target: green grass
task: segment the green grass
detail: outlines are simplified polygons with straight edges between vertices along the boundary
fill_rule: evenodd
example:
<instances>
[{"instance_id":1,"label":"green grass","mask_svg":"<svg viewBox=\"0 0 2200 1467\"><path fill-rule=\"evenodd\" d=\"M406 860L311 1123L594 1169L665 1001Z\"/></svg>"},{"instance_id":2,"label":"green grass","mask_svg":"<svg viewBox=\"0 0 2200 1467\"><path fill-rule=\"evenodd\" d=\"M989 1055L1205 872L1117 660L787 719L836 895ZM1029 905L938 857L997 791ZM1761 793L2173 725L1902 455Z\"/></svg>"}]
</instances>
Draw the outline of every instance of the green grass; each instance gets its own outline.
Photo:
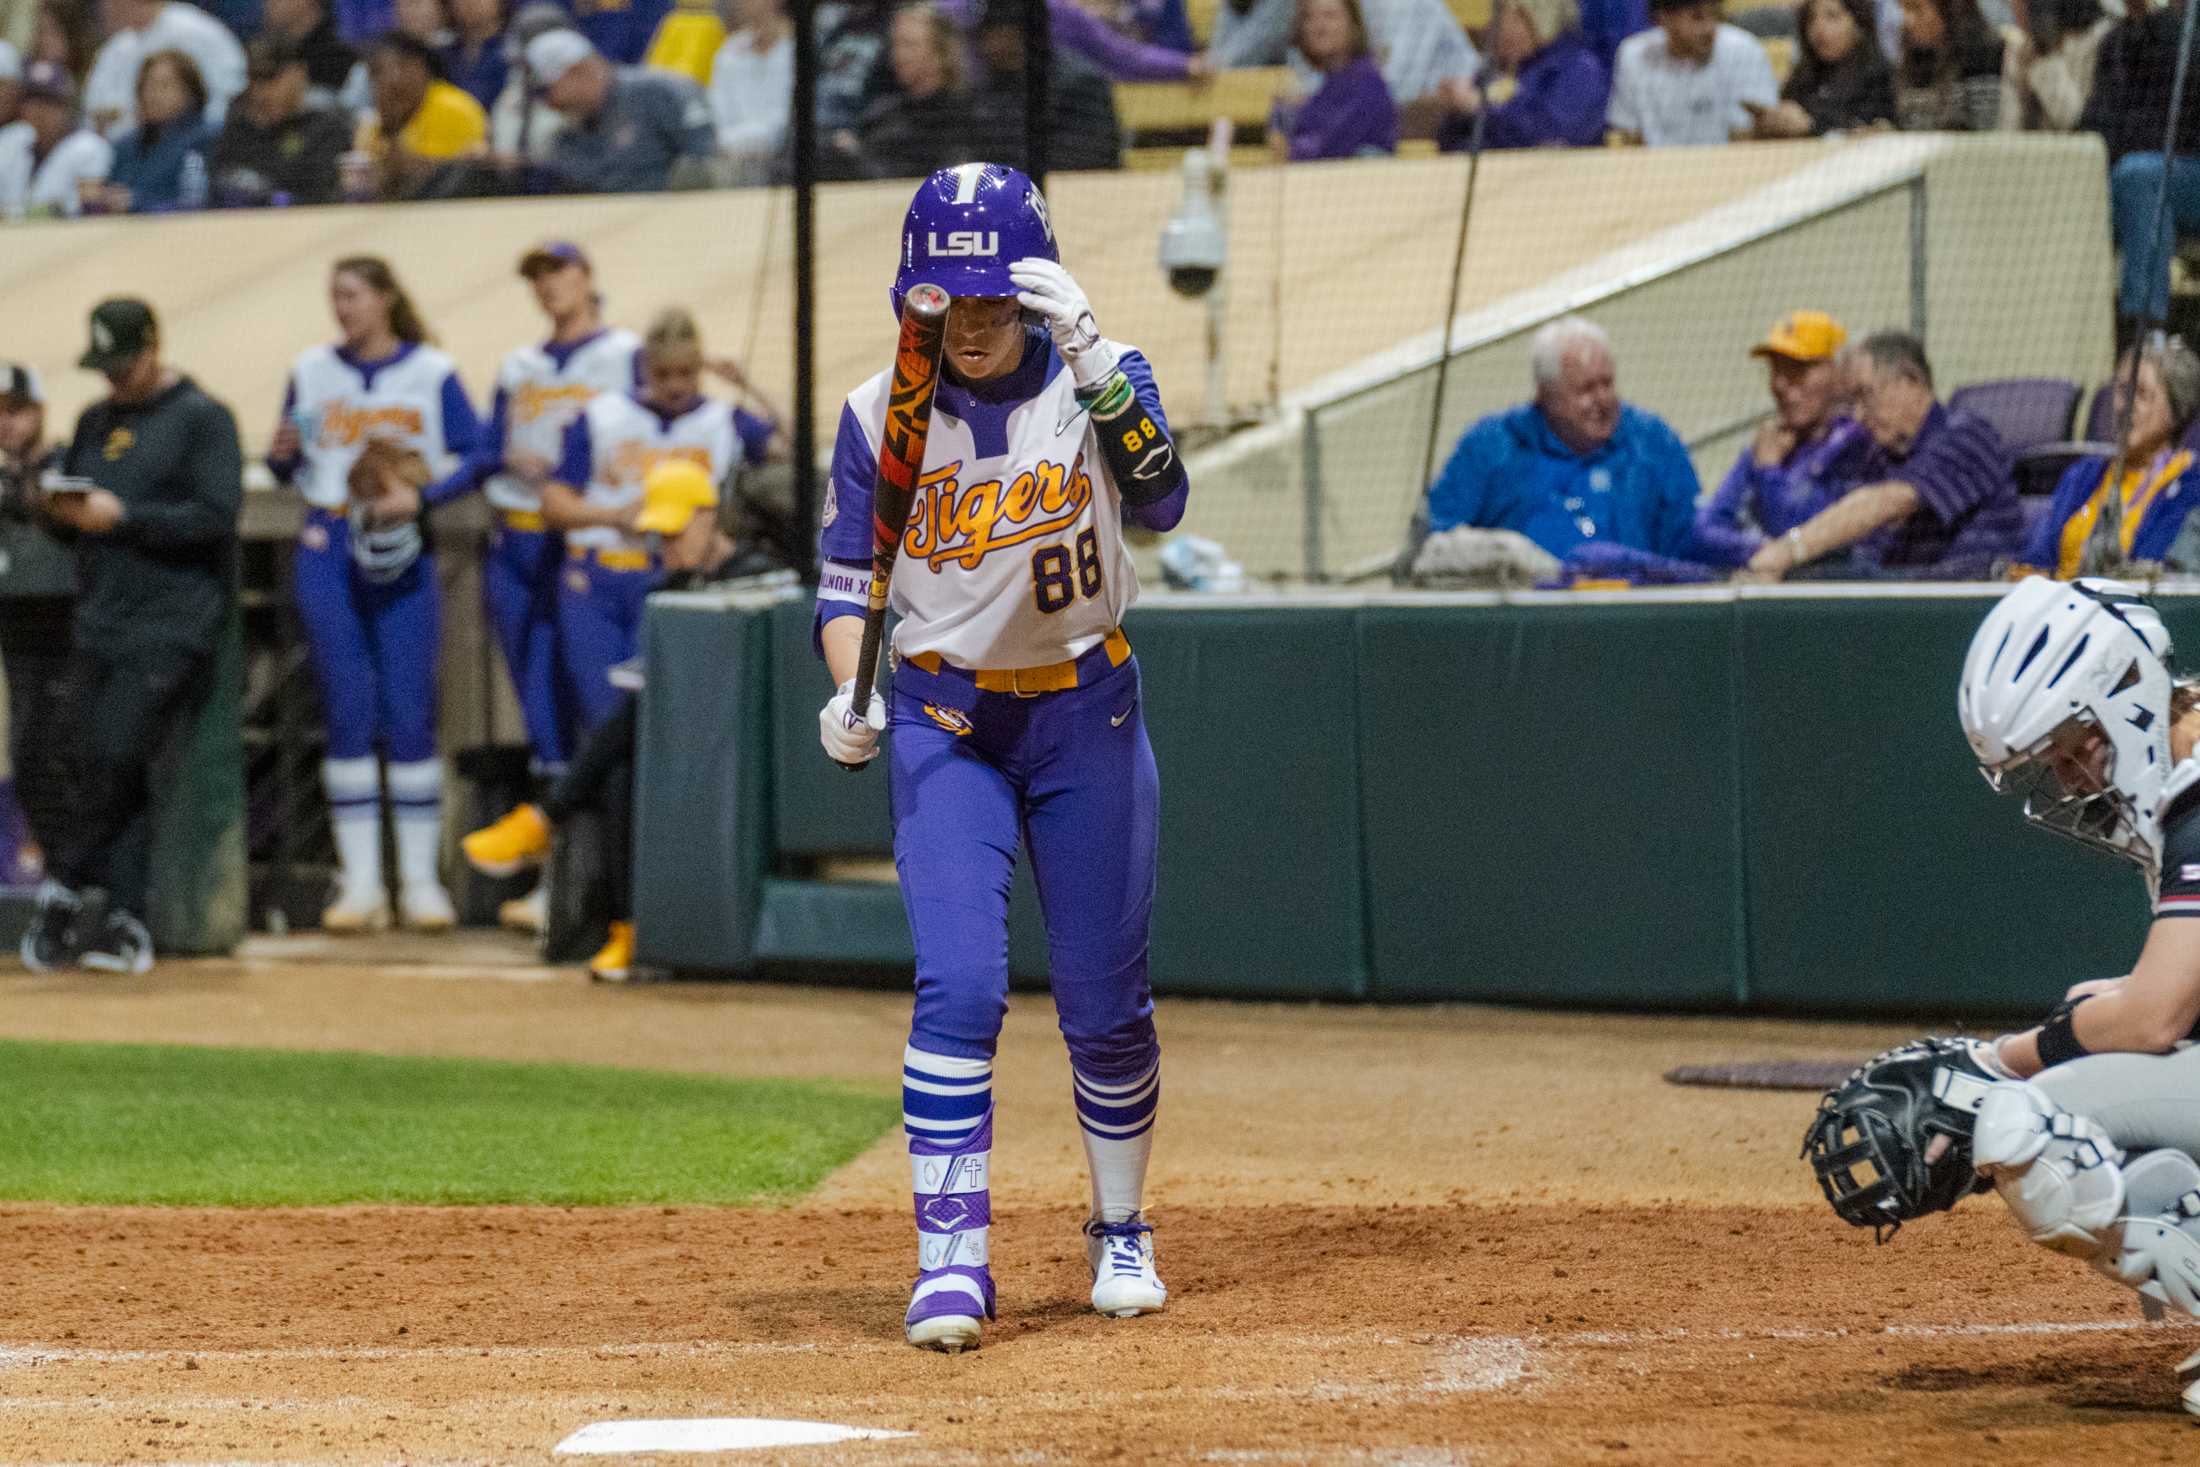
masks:
<instances>
[{"instance_id":1,"label":"green grass","mask_svg":"<svg viewBox=\"0 0 2200 1467\"><path fill-rule=\"evenodd\" d=\"M358 1203L539 1204L736 1203L797 1197L874 1141L899 1118L897 1098L828 1084L718 1078L571 1065L521 1064L284 1051L0 1041L0 1199L72 1203L258 1206Z\"/></svg>"}]
</instances>

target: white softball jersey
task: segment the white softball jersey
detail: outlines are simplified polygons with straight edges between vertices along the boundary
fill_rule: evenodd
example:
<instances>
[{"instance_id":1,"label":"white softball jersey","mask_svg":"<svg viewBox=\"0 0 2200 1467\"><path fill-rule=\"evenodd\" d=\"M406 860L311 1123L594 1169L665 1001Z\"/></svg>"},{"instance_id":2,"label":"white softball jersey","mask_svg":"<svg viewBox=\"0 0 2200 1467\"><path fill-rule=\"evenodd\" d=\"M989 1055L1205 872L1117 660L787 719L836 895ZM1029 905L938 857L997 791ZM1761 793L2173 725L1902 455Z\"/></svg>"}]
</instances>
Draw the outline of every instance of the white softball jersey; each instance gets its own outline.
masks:
<instances>
[{"instance_id":1,"label":"white softball jersey","mask_svg":"<svg viewBox=\"0 0 2200 1467\"><path fill-rule=\"evenodd\" d=\"M1139 593L1135 570L1123 541L1121 497L1106 470L1088 412L1076 401L1072 376L1052 351L1033 351L1010 377L972 389L944 376L938 390L919 484L891 584L890 603L899 618L893 645L900 656L930 652L966 669L1044 666L1083 654L1119 625ZM872 548L871 497L890 389L890 371L864 382L846 401L823 517L821 602L863 603ZM1145 398L1152 394L1150 368L1134 349L1114 343L1120 364Z\"/></svg>"},{"instance_id":2,"label":"white softball jersey","mask_svg":"<svg viewBox=\"0 0 2200 1467\"><path fill-rule=\"evenodd\" d=\"M491 423L500 457L518 454L535 455L554 465L560 460L565 430L598 395L628 393L638 385L639 337L623 328L608 328L572 344L545 343L517 348L505 358L498 375ZM496 509L511 511L539 511L540 497L536 488L515 475L499 470L486 479L486 497Z\"/></svg>"},{"instance_id":3,"label":"white softball jersey","mask_svg":"<svg viewBox=\"0 0 2200 1467\"><path fill-rule=\"evenodd\" d=\"M590 402L565 432L556 478L582 493L591 505L616 508L638 503L648 471L660 462L688 460L703 468L715 483L723 484L744 461L744 442L732 405L704 396L678 414L665 414L629 393L606 393ZM566 531L567 544L602 549L644 549L642 540L605 525Z\"/></svg>"},{"instance_id":4,"label":"white softball jersey","mask_svg":"<svg viewBox=\"0 0 2200 1467\"><path fill-rule=\"evenodd\" d=\"M324 509L342 511L349 498L348 475L364 443L371 438L392 439L420 451L439 481L452 472L461 456L472 451L480 427L450 358L432 345L408 344L381 362L360 362L341 347L326 345L311 347L295 361L286 393L284 416L299 429L304 457L293 478L308 503Z\"/></svg>"}]
</instances>

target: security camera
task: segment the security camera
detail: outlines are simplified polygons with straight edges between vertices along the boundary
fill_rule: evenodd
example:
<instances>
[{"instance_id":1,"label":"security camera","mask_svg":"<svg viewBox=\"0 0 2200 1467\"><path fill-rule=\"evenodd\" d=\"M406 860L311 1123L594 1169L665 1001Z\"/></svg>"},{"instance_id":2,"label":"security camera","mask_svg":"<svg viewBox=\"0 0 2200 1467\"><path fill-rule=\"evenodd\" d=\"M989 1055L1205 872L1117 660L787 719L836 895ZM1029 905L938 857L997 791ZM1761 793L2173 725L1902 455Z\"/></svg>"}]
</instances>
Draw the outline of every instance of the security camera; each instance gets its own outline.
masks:
<instances>
[{"instance_id":1,"label":"security camera","mask_svg":"<svg viewBox=\"0 0 2200 1467\"><path fill-rule=\"evenodd\" d=\"M1184 194L1177 209L1165 225L1160 238L1159 259L1172 289L1182 296L1198 299L1213 289L1227 258L1227 238L1215 204L1215 166L1210 152L1195 149L1186 153L1183 166Z\"/></svg>"}]
</instances>

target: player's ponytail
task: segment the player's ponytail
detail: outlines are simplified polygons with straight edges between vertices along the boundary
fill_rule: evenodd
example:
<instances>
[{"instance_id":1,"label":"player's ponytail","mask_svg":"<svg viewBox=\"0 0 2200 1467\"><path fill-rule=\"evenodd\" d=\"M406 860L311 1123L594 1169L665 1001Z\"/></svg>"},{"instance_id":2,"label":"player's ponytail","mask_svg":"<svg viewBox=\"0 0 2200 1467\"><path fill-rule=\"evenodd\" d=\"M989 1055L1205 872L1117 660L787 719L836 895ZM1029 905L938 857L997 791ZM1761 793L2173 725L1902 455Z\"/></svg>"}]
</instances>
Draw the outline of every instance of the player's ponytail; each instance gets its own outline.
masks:
<instances>
[{"instance_id":1,"label":"player's ponytail","mask_svg":"<svg viewBox=\"0 0 2200 1467\"><path fill-rule=\"evenodd\" d=\"M351 275L385 298L389 304L389 323L391 331L399 340L413 344L428 343L434 339L417 308L386 261L379 257L362 255L340 259L334 266L335 273Z\"/></svg>"}]
</instances>

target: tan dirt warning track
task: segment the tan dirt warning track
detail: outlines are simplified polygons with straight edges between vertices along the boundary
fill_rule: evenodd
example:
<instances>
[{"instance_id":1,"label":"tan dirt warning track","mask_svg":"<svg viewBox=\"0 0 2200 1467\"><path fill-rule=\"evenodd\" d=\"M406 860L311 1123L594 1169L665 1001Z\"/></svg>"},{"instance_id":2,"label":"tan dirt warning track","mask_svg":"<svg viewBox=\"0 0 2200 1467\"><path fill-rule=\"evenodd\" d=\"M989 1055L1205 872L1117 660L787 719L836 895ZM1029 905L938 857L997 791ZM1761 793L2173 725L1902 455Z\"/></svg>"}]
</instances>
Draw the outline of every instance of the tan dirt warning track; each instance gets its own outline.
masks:
<instances>
[{"instance_id":1,"label":"tan dirt warning track","mask_svg":"<svg viewBox=\"0 0 2200 1467\"><path fill-rule=\"evenodd\" d=\"M1044 1000L1018 999L1002 1051L997 1254L1004 1317L981 1352L951 1360L907 1350L895 1331L910 1268L905 1169L893 1137L789 1208L162 1210L0 1206L0 1462L543 1462L568 1432L618 1417L785 1416L912 1431L914 1438L730 1457L798 1462L1705 1462L2188 1461L2200 1432L2177 1408L2170 1372L2200 1330L2141 1326L2129 1294L2021 1241L1989 1197L1879 1249L1826 1214L1794 1154L1808 1097L1674 1090L1656 1077L1686 1060L1863 1054L1896 1034L1884 1028L1276 1005L1166 1004L1165 1129L1154 1191L1172 1307L1158 1319L1103 1322L1083 1305L1080 1174L1060 1050ZM377 949L385 967L307 941L116 983L0 975L0 1033L18 1037L153 1039L592 1060L740 1074L824 1074L889 1085L907 1011L896 995L723 984L595 991L485 942Z\"/></svg>"}]
</instances>

